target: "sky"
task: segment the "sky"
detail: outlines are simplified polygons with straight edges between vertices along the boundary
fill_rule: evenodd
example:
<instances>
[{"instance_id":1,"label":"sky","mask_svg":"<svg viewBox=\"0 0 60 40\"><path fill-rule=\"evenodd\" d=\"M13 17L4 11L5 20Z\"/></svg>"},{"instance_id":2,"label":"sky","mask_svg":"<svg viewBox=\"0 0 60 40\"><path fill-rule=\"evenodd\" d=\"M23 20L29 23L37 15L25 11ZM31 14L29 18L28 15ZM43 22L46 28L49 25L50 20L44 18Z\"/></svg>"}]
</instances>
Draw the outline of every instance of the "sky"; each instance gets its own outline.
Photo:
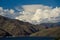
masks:
<instances>
[{"instance_id":1,"label":"sky","mask_svg":"<svg viewBox=\"0 0 60 40\"><path fill-rule=\"evenodd\" d=\"M58 6L59 8L60 4L60 0L0 0L0 6L4 8L15 8L17 6L26 5L39 4L46 5L54 7Z\"/></svg>"},{"instance_id":2,"label":"sky","mask_svg":"<svg viewBox=\"0 0 60 40\"><path fill-rule=\"evenodd\" d=\"M51 23L60 22L60 0L0 0L0 15L11 18L12 19L17 19L22 21L27 22L34 24L37 24L49 22L51 22L49 23L53 22Z\"/></svg>"}]
</instances>

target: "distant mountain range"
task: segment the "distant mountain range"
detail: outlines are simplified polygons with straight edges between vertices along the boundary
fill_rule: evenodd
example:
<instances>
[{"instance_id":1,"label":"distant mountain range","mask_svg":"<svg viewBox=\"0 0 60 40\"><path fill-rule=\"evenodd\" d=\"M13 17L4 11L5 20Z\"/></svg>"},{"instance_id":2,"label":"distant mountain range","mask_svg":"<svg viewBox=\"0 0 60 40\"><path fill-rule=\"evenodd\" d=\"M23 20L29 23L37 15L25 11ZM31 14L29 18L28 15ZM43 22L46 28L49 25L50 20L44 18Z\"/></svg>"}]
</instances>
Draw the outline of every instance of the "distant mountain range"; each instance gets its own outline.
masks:
<instances>
[{"instance_id":1,"label":"distant mountain range","mask_svg":"<svg viewBox=\"0 0 60 40\"><path fill-rule=\"evenodd\" d=\"M27 36L40 36L40 35L43 36L48 36L55 37L55 33L57 37L60 37L60 30L59 32L60 28L60 22L56 23L44 23L36 25L30 24L32 23L24 22L19 20L13 19L11 19L7 17L0 16L0 37L14 37ZM42 34L43 35L41 35L41 34Z\"/></svg>"}]
</instances>

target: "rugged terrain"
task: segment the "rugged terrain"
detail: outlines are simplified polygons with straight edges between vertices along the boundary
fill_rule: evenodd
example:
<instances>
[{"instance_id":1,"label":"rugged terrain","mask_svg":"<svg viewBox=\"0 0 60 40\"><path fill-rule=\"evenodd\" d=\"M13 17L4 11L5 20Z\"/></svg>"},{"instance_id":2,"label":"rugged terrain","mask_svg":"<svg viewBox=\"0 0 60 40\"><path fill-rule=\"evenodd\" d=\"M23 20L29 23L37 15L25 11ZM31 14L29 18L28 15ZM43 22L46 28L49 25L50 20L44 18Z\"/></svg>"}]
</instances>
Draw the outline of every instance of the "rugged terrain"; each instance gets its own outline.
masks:
<instances>
[{"instance_id":1,"label":"rugged terrain","mask_svg":"<svg viewBox=\"0 0 60 40\"><path fill-rule=\"evenodd\" d=\"M27 36L34 37L32 36L36 36L40 37L38 36L43 37L41 36L48 37L53 37L60 38L60 22L58 23L43 23L38 25L34 25L27 22L19 21L21 20L11 19L6 17L0 16L0 37L16 37L25 36L23 37Z\"/></svg>"},{"instance_id":2,"label":"rugged terrain","mask_svg":"<svg viewBox=\"0 0 60 40\"><path fill-rule=\"evenodd\" d=\"M6 17L0 16L0 29L4 31L1 32L5 31L4 32L7 32L11 35L15 37L16 36L28 36L32 33L34 33L38 31L39 31L39 25L37 28L36 26L31 24L27 22L23 22L15 19L11 19ZM4 33L2 34L6 35Z\"/></svg>"}]
</instances>

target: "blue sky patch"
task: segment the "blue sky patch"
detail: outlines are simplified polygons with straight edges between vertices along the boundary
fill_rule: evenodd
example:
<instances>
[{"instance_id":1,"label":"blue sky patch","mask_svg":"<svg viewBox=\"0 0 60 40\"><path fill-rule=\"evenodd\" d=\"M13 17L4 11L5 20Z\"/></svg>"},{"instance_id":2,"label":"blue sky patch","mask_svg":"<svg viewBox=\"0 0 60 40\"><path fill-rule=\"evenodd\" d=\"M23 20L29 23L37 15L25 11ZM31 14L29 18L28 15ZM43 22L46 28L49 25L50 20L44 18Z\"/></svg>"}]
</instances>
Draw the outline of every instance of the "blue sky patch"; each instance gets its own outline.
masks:
<instances>
[{"instance_id":1,"label":"blue sky patch","mask_svg":"<svg viewBox=\"0 0 60 40\"><path fill-rule=\"evenodd\" d=\"M54 7L58 6L56 7L60 7L60 0L0 0L0 7L7 8L13 8L17 6L26 5L39 4L50 6Z\"/></svg>"}]
</instances>

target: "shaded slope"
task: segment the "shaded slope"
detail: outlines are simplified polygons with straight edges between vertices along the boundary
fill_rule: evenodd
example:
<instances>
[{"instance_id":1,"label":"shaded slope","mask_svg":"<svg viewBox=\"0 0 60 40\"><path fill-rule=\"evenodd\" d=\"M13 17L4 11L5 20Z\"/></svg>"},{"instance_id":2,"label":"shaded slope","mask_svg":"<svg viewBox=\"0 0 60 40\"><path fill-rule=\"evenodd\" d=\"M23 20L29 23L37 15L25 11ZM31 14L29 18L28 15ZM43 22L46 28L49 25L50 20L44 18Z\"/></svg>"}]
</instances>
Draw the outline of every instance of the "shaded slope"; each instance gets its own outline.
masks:
<instances>
[{"instance_id":1,"label":"shaded slope","mask_svg":"<svg viewBox=\"0 0 60 40\"><path fill-rule=\"evenodd\" d=\"M6 34L6 32L0 29L0 37L4 37Z\"/></svg>"},{"instance_id":2,"label":"shaded slope","mask_svg":"<svg viewBox=\"0 0 60 40\"><path fill-rule=\"evenodd\" d=\"M27 36L31 34L31 33L35 33L35 32L39 31L39 27L35 27L37 26L31 24L27 22L23 22L15 19L10 19L6 17L0 16L0 28L4 30L13 36Z\"/></svg>"},{"instance_id":3,"label":"shaded slope","mask_svg":"<svg viewBox=\"0 0 60 40\"><path fill-rule=\"evenodd\" d=\"M12 35L5 31L6 30L0 29L0 37L9 37L7 36L12 37Z\"/></svg>"}]
</instances>

